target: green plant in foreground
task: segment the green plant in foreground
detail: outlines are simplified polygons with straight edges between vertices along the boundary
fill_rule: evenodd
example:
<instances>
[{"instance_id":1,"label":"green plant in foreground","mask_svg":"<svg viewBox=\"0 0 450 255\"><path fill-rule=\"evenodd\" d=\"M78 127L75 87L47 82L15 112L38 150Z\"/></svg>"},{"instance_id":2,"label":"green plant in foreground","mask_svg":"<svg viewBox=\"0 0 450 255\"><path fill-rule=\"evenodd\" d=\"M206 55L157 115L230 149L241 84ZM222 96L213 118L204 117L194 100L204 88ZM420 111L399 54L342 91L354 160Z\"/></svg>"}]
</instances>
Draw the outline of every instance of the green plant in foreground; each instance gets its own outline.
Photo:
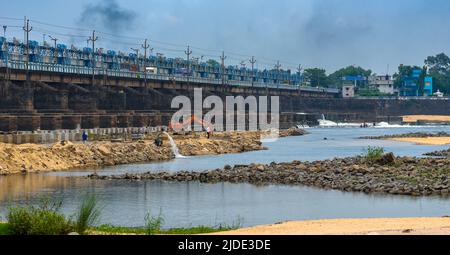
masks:
<instances>
[{"instance_id":1,"label":"green plant in foreground","mask_svg":"<svg viewBox=\"0 0 450 255\"><path fill-rule=\"evenodd\" d=\"M9 224L5 223L0 223L0 236L5 235L9 235L10 233L9 228Z\"/></svg>"},{"instance_id":2,"label":"green plant in foreground","mask_svg":"<svg viewBox=\"0 0 450 255\"><path fill-rule=\"evenodd\" d=\"M364 156L367 161L372 162L376 161L380 159L381 159L385 152L384 148L380 147L373 147L369 146L365 151L365 155Z\"/></svg>"},{"instance_id":3,"label":"green plant in foreground","mask_svg":"<svg viewBox=\"0 0 450 255\"><path fill-rule=\"evenodd\" d=\"M161 233L161 228L164 222L164 219L162 215L162 210L160 210L160 212L158 216L153 216L149 211L145 217L145 231L147 235L154 235L160 233Z\"/></svg>"},{"instance_id":4,"label":"green plant in foreground","mask_svg":"<svg viewBox=\"0 0 450 255\"><path fill-rule=\"evenodd\" d=\"M10 207L7 217L8 221L8 228L9 234L16 235L62 235L70 233L74 230L73 225L70 220L67 220L64 215L59 212L62 203L52 203L47 199L43 199L39 207L31 206L24 206Z\"/></svg>"},{"instance_id":5,"label":"green plant in foreground","mask_svg":"<svg viewBox=\"0 0 450 255\"><path fill-rule=\"evenodd\" d=\"M100 208L98 206L97 200L95 196L94 195L90 195L85 198L80 206L80 207L76 215L75 225L75 229L77 233L81 234L85 234L86 230L91 226L95 225L99 220L101 212Z\"/></svg>"}]
</instances>

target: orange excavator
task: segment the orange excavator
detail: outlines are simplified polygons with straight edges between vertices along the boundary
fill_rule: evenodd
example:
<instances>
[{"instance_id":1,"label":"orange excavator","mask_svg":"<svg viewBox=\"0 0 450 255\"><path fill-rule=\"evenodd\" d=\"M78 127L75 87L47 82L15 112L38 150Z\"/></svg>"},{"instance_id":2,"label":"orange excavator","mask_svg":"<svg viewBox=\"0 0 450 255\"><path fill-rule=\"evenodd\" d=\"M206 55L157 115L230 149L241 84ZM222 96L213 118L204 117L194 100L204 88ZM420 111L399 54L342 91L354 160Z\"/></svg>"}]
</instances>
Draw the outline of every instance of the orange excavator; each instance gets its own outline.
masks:
<instances>
[{"instance_id":1,"label":"orange excavator","mask_svg":"<svg viewBox=\"0 0 450 255\"><path fill-rule=\"evenodd\" d=\"M169 129L176 130L182 130L182 129L192 125L192 123L196 123L200 125L204 128L207 129L209 128L210 131L214 130L214 125L213 127L212 123L207 123L202 120L204 119L197 119L195 115L191 115L191 117L183 121L183 123L169 123Z\"/></svg>"}]
</instances>

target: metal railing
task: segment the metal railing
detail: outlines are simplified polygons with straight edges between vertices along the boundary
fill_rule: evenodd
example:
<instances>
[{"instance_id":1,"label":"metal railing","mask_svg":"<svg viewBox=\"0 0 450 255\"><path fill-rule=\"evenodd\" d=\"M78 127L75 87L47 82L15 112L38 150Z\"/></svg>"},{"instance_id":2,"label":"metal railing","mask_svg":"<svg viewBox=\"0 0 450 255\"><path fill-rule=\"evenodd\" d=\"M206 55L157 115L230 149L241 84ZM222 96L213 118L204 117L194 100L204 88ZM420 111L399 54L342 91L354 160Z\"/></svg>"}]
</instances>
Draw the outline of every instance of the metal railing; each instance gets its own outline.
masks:
<instances>
[{"instance_id":1,"label":"metal railing","mask_svg":"<svg viewBox=\"0 0 450 255\"><path fill-rule=\"evenodd\" d=\"M321 88L286 84L278 84L258 82L231 80L225 80L225 84L228 85L238 87L246 87L269 88L276 89L297 90L309 92L332 93L339 93L338 89ZM43 63L29 62L28 69L31 71L37 71L72 74L88 75L92 75L92 68L80 66ZM181 75L157 74L147 73L147 80L169 81L190 82L204 84L210 84L221 85L223 80L219 79L211 78L189 77ZM94 74L97 76L101 76L106 75L106 76L122 78L144 79L145 75L145 72L135 72L124 70L115 70L98 68L94 68ZM10 60L8 64L10 69L24 70L27 69L24 61ZM4 60L0 62L2 67L6 66Z\"/></svg>"},{"instance_id":2,"label":"metal railing","mask_svg":"<svg viewBox=\"0 0 450 255\"><path fill-rule=\"evenodd\" d=\"M450 97L426 97L408 96L395 96L389 97L385 96L381 97L362 97L358 96L360 97L353 97L353 99L368 100L368 99L385 100L450 100Z\"/></svg>"}]
</instances>

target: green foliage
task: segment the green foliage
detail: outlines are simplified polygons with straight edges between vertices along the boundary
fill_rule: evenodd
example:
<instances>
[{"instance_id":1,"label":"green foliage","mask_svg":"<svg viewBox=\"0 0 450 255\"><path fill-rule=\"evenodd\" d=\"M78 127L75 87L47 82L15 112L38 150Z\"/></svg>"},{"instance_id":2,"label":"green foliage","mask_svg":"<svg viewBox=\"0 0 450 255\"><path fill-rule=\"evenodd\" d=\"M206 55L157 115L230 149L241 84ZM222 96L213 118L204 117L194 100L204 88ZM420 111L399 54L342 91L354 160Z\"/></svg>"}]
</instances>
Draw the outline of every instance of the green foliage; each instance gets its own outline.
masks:
<instances>
[{"instance_id":1,"label":"green foliage","mask_svg":"<svg viewBox=\"0 0 450 255\"><path fill-rule=\"evenodd\" d=\"M4 223L0 223L0 236L4 235L8 235L10 234L9 225L10 224Z\"/></svg>"},{"instance_id":2,"label":"green foliage","mask_svg":"<svg viewBox=\"0 0 450 255\"><path fill-rule=\"evenodd\" d=\"M153 235L157 234L161 232L161 228L164 222L164 218L162 216L162 212L161 210L158 216L152 216L150 212L148 213L147 214L145 218L145 231L147 235Z\"/></svg>"},{"instance_id":3,"label":"green foliage","mask_svg":"<svg viewBox=\"0 0 450 255\"><path fill-rule=\"evenodd\" d=\"M197 226L199 227L185 228L176 228L162 231L161 234L172 235L188 235L203 234L221 232L233 230L238 229L230 226L206 227L208 226Z\"/></svg>"},{"instance_id":4,"label":"green foliage","mask_svg":"<svg viewBox=\"0 0 450 255\"><path fill-rule=\"evenodd\" d=\"M374 162L380 159L381 159L385 152L384 148L380 147L373 147L369 146L365 151L365 155L364 156L366 160L370 162Z\"/></svg>"},{"instance_id":5,"label":"green foliage","mask_svg":"<svg viewBox=\"0 0 450 255\"><path fill-rule=\"evenodd\" d=\"M382 93L377 90L367 89L361 89L356 92L356 93L358 96L367 97L380 97L387 96L391 96L393 95L389 94Z\"/></svg>"},{"instance_id":6,"label":"green foliage","mask_svg":"<svg viewBox=\"0 0 450 255\"><path fill-rule=\"evenodd\" d=\"M304 69L304 75L306 80L310 81L311 86L316 87L329 87L330 84L328 78L324 69L314 68Z\"/></svg>"},{"instance_id":7,"label":"green foliage","mask_svg":"<svg viewBox=\"0 0 450 255\"><path fill-rule=\"evenodd\" d=\"M92 195L90 195L85 198L82 203L76 216L75 226L76 232L80 234L84 234L88 228L88 227L92 226L97 223L100 217L101 211L98 207L96 197Z\"/></svg>"},{"instance_id":8,"label":"green foliage","mask_svg":"<svg viewBox=\"0 0 450 255\"><path fill-rule=\"evenodd\" d=\"M394 86L398 88L402 86L402 82L404 77L406 77L411 76L414 69L421 69L421 67L415 66L405 65L401 64L398 68L398 72L393 76L394 80Z\"/></svg>"},{"instance_id":9,"label":"green foliage","mask_svg":"<svg viewBox=\"0 0 450 255\"><path fill-rule=\"evenodd\" d=\"M161 230L152 232L152 235L158 234L167 235L188 235L203 234L221 232L233 230L240 228L233 225L231 226L224 225L220 225L215 227L202 226L182 228L174 228L165 230ZM91 231L94 231L96 233L115 235L116 234L131 234L142 235L149 234L145 228L135 228L125 227L106 225L102 225L102 226L91 228Z\"/></svg>"},{"instance_id":10,"label":"green foliage","mask_svg":"<svg viewBox=\"0 0 450 255\"><path fill-rule=\"evenodd\" d=\"M62 203L52 203L47 199L42 199L40 207L30 206L19 206L10 208L7 216L9 232L13 235L64 235L74 231L73 225L71 221L66 219L59 211Z\"/></svg>"},{"instance_id":11,"label":"green foliage","mask_svg":"<svg viewBox=\"0 0 450 255\"><path fill-rule=\"evenodd\" d=\"M425 63L429 68L429 75L433 77L433 86L435 90L439 89L442 93L443 92L447 94L450 93L450 57L443 53L441 53L434 56L430 56L426 58Z\"/></svg>"},{"instance_id":12,"label":"green foliage","mask_svg":"<svg viewBox=\"0 0 450 255\"><path fill-rule=\"evenodd\" d=\"M370 69L367 70L361 67L353 66L347 66L349 67L342 68L329 75L328 80L329 78L329 82L333 85L337 85L341 87L343 82L343 78L347 76L356 76L360 75L367 78L373 73Z\"/></svg>"},{"instance_id":13,"label":"green foliage","mask_svg":"<svg viewBox=\"0 0 450 255\"><path fill-rule=\"evenodd\" d=\"M103 225L99 226L90 228L88 232L94 231L97 233L114 235L115 234L131 234L142 235L146 234L146 230L143 228L136 228L126 227L107 225Z\"/></svg>"},{"instance_id":14,"label":"green foliage","mask_svg":"<svg viewBox=\"0 0 450 255\"><path fill-rule=\"evenodd\" d=\"M209 59L206 63L208 63L206 64L212 67L215 67L220 66L220 63L217 61L213 59Z\"/></svg>"}]
</instances>

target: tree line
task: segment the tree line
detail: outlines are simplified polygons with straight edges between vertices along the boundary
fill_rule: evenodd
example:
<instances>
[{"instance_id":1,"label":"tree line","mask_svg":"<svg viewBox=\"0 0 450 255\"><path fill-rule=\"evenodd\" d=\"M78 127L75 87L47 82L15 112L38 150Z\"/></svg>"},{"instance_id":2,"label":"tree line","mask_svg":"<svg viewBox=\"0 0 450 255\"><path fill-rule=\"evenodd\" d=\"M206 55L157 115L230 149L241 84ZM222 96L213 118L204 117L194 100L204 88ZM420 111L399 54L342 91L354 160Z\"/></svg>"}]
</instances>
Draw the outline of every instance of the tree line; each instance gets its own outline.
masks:
<instances>
[{"instance_id":1,"label":"tree line","mask_svg":"<svg viewBox=\"0 0 450 255\"><path fill-rule=\"evenodd\" d=\"M430 56L426 58L422 67L414 65L405 65L401 64L398 68L397 72L393 75L394 83L395 88L401 87L403 78L411 75L414 69L418 69L422 70L419 80L419 89L423 91L424 83L424 77L427 75L433 77L433 89L435 90L439 89L441 92L450 93L450 59L445 53L441 53L434 56ZM327 75L326 70L321 68L309 68L304 70L304 79L310 82L311 86L328 87L341 87L343 83L343 78L347 76L362 76L367 78L373 74L371 70L356 66L350 66L340 69L331 74Z\"/></svg>"}]
</instances>

